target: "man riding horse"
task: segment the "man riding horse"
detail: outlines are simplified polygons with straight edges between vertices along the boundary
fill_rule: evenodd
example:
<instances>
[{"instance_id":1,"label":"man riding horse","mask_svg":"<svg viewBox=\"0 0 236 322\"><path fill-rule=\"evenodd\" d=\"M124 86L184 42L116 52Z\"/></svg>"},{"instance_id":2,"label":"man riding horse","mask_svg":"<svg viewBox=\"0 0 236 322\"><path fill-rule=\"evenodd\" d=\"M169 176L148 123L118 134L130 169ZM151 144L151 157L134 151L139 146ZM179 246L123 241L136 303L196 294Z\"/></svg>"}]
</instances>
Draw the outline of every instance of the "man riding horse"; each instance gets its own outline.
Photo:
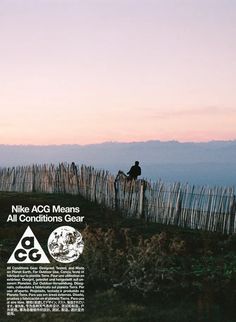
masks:
<instances>
[{"instance_id":1,"label":"man riding horse","mask_svg":"<svg viewBox=\"0 0 236 322\"><path fill-rule=\"evenodd\" d=\"M116 182L120 180L130 181L135 180L137 180L137 178L140 174L141 176L141 169L138 161L135 161L135 163L126 174L123 171L119 170L117 175L115 181Z\"/></svg>"}]
</instances>

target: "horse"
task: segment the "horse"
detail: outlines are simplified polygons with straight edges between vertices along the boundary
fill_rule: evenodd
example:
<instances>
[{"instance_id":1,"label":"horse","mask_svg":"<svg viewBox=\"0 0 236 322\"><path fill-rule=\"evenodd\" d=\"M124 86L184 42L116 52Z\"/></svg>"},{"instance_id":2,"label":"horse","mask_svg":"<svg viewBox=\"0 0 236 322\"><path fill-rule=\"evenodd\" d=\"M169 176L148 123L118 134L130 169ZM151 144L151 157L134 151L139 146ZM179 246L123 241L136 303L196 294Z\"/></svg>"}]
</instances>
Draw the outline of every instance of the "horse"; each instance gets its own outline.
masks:
<instances>
[{"instance_id":1,"label":"horse","mask_svg":"<svg viewBox=\"0 0 236 322\"><path fill-rule=\"evenodd\" d=\"M151 187L151 184L147 181L143 179L139 179L135 180L131 178L129 178L131 177L127 175L121 170L119 170L116 176L115 181L116 182L120 181L133 182L137 182L137 183L141 182L142 186L143 184L145 188L147 187Z\"/></svg>"}]
</instances>

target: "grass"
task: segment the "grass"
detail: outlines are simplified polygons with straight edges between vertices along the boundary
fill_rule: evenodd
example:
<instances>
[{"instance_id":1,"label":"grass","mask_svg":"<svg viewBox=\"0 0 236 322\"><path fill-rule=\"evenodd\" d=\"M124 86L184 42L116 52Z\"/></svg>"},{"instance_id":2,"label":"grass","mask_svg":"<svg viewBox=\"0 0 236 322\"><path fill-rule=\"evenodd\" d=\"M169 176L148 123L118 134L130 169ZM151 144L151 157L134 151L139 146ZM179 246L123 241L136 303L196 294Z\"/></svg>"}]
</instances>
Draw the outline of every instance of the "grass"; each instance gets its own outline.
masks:
<instances>
[{"instance_id":1,"label":"grass","mask_svg":"<svg viewBox=\"0 0 236 322\"><path fill-rule=\"evenodd\" d=\"M184 256L177 255L177 260L188 263L187 257L193 258L197 263L200 276L206 274L205 270L210 268L211 272L207 276L220 274L224 274L216 270L214 264L222 261L222 266L228 265L224 271L225 275L229 269L232 278L232 270L236 269L236 261L231 260L236 258L236 236L227 236L219 234L178 228L173 226L166 226L130 218L125 218L119 213L87 201L83 197L64 194L8 193L0 193L1 219L0 233L1 237L0 295L1 307L5 307L5 281L6 263L17 242L28 225L27 223L6 223L6 219L11 211L11 204L24 206L60 204L62 206L79 206L81 210L80 215L85 217L85 222L71 225L81 231L88 225L95 229L101 228L105 230L109 228L119 231L123 228L129 228L133 241L140 235L147 239L156 234L165 232L169 239L184 240L186 247ZM214 296L209 296L207 287L200 295L189 291L172 294L163 297L152 294L142 295L131 290L113 288L111 283L90 282L86 286L86 306L85 313L53 313L49 314L39 313L35 314L29 313L17 314L15 318L4 315L0 318L0 322L17 321L28 322L47 321L68 322L72 321L85 322L176 322L187 322L191 321L202 322L231 322L235 321L234 299L236 298L236 285L228 283L227 289L222 292L214 289ZM32 223L30 226L46 251L47 236L57 227L63 223ZM198 258L205 258L206 267L199 266ZM227 276L223 278L227 281Z\"/></svg>"}]
</instances>

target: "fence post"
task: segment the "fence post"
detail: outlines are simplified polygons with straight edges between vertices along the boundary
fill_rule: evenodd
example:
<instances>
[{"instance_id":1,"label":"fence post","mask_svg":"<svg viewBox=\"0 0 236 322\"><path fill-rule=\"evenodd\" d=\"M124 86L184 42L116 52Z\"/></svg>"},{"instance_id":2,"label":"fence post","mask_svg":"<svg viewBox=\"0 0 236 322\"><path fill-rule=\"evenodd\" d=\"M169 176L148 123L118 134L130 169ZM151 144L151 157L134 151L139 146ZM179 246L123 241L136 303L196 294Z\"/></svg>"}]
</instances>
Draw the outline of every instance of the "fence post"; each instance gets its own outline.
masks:
<instances>
[{"instance_id":1,"label":"fence post","mask_svg":"<svg viewBox=\"0 0 236 322\"><path fill-rule=\"evenodd\" d=\"M174 220L174 224L179 226L180 225L180 221L182 208L182 192L180 187L179 190L179 195L177 199L176 210L175 218Z\"/></svg>"},{"instance_id":2,"label":"fence post","mask_svg":"<svg viewBox=\"0 0 236 322\"><path fill-rule=\"evenodd\" d=\"M234 227L235 223L236 209L236 199L234 194L232 204L230 210L230 217L229 228L229 232L228 232L229 234L234 233L234 231L236 227Z\"/></svg>"},{"instance_id":3,"label":"fence post","mask_svg":"<svg viewBox=\"0 0 236 322\"><path fill-rule=\"evenodd\" d=\"M114 185L115 199L115 210L118 210L118 195L117 197L118 193L117 182L117 176L114 181Z\"/></svg>"},{"instance_id":4,"label":"fence post","mask_svg":"<svg viewBox=\"0 0 236 322\"><path fill-rule=\"evenodd\" d=\"M143 214L143 209L144 193L144 183L142 182L141 181L139 196L138 214L138 218L141 218Z\"/></svg>"}]
</instances>

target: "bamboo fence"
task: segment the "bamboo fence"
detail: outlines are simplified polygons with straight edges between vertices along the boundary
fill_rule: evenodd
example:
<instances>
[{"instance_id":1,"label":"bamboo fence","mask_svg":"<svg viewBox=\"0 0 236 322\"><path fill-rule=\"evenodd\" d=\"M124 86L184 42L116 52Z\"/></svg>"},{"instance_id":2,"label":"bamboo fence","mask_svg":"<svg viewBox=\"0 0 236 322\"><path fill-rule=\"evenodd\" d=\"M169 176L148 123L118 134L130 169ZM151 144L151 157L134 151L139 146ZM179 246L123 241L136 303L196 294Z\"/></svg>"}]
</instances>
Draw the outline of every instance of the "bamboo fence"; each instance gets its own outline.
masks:
<instances>
[{"instance_id":1,"label":"bamboo fence","mask_svg":"<svg viewBox=\"0 0 236 322\"><path fill-rule=\"evenodd\" d=\"M74 164L60 163L59 165L49 164L12 167L13 168L0 168L0 191L25 192L60 193L79 194L89 200L105 206L111 209L117 209L122 211L126 216L136 218L142 218L147 221L170 225L174 225L194 229L225 233L227 234L236 233L236 201L234 187L203 187L180 183L168 184L161 181L151 183L144 180L128 181L122 177L116 178L107 171L99 170L83 165L79 167Z\"/></svg>"}]
</instances>

